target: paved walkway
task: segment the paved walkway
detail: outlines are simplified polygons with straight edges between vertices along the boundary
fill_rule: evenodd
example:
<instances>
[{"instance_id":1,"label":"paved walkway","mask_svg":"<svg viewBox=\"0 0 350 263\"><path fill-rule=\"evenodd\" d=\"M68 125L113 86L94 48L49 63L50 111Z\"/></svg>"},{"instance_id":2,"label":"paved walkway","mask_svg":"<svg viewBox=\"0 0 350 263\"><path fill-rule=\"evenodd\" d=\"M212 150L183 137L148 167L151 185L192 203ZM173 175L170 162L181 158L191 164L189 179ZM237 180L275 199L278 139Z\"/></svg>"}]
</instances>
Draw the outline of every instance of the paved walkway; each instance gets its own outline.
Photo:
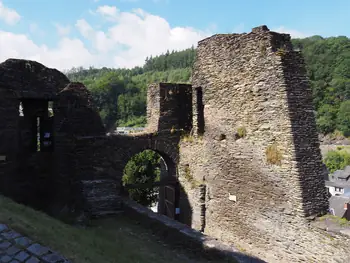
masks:
<instances>
[{"instance_id":1,"label":"paved walkway","mask_svg":"<svg viewBox=\"0 0 350 263\"><path fill-rule=\"evenodd\" d=\"M28 238L14 231L4 224L0 224L0 263L23 263L21 262L30 263L69 263L69 261L60 255L46 247L32 241Z\"/></svg>"}]
</instances>

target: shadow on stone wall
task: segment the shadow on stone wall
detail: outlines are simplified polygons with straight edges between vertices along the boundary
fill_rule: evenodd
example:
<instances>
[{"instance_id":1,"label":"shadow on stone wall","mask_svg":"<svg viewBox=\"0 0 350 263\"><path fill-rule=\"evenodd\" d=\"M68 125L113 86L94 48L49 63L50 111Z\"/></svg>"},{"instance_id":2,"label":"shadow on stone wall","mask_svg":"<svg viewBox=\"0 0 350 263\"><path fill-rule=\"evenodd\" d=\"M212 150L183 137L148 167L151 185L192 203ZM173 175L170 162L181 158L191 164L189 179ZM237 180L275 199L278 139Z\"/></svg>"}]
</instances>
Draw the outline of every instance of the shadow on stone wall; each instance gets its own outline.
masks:
<instances>
[{"instance_id":1,"label":"shadow on stone wall","mask_svg":"<svg viewBox=\"0 0 350 263\"><path fill-rule=\"evenodd\" d=\"M302 55L298 52L290 51L285 54L282 58L287 95L289 114L291 122L291 127L293 136L295 155L300 176L299 181L302 193L304 215L307 216L321 215L326 213L328 209L328 204L327 191L324 182L322 170L323 168L319 142L312 100L312 91L308 82L306 69Z\"/></svg>"},{"instance_id":2,"label":"shadow on stone wall","mask_svg":"<svg viewBox=\"0 0 350 263\"><path fill-rule=\"evenodd\" d=\"M202 257L208 260L215 260L222 259L222 262L227 262L260 263L266 263L266 262L255 257L244 254L234 247L226 245L189 227L189 226L177 221L171 219L165 216L157 214L133 201L128 199L123 199L125 215L132 222L142 226L160 239L160 241L175 247L183 249L198 259L198 257ZM232 258L237 261L228 261Z\"/></svg>"}]
</instances>

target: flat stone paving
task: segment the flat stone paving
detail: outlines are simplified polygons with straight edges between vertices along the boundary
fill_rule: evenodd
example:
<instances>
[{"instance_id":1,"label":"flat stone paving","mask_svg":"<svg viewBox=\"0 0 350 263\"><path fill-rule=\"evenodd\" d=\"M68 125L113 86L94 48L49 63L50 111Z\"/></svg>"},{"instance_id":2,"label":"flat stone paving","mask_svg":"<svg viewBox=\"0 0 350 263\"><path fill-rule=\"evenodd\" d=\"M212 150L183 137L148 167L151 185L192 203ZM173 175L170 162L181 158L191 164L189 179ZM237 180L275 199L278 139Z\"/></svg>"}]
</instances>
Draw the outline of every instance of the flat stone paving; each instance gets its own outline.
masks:
<instances>
[{"instance_id":1,"label":"flat stone paving","mask_svg":"<svg viewBox=\"0 0 350 263\"><path fill-rule=\"evenodd\" d=\"M48 248L38 243L34 242L28 238L15 231L11 229L5 224L0 224L0 263L60 263L69 263L69 261L62 256Z\"/></svg>"}]
</instances>

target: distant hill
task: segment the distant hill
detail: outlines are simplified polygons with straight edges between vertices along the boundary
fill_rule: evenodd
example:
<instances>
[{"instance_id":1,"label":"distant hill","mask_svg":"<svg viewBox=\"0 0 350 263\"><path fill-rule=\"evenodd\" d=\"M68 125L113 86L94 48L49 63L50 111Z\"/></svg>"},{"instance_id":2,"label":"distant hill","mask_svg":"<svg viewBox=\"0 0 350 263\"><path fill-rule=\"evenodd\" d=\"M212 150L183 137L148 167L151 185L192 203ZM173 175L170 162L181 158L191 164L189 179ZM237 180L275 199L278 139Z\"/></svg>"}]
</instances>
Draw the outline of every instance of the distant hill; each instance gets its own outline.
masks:
<instances>
[{"instance_id":1,"label":"distant hill","mask_svg":"<svg viewBox=\"0 0 350 263\"><path fill-rule=\"evenodd\" d=\"M191 74L191 70L196 54L196 48L192 48L177 52L171 51L159 56L147 58L143 66L130 69L113 69L105 68L99 69L91 68L87 69L81 68L74 68L65 73L71 80L83 82L92 92L104 122L109 129L115 126L141 126L145 124L146 104L146 90L149 83L160 81L189 83ZM340 131L346 135L350 136L350 39L345 36L325 38L318 36L314 36L302 39L292 39L295 49L301 50L305 60L313 92L314 104L317 114L317 123L320 133L328 134Z\"/></svg>"}]
</instances>

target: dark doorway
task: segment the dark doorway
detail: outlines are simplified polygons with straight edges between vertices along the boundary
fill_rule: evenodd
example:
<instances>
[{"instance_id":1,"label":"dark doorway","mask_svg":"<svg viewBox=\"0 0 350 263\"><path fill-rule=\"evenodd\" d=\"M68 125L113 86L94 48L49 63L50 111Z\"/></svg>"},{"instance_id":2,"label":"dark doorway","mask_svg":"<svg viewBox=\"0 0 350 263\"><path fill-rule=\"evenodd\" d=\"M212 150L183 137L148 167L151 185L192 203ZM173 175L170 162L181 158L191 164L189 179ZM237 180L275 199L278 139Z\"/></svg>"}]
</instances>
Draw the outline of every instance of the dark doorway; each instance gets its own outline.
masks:
<instances>
[{"instance_id":1,"label":"dark doorway","mask_svg":"<svg viewBox=\"0 0 350 263\"><path fill-rule=\"evenodd\" d=\"M22 192L22 202L41 210L45 210L50 202L53 195L52 190L54 184L52 175L54 171L53 162L54 140L53 121L52 110L49 106L49 100L37 99L22 99L19 103L19 118L18 129L17 152L17 171L16 176L20 186L18 190Z\"/></svg>"}]
</instances>

